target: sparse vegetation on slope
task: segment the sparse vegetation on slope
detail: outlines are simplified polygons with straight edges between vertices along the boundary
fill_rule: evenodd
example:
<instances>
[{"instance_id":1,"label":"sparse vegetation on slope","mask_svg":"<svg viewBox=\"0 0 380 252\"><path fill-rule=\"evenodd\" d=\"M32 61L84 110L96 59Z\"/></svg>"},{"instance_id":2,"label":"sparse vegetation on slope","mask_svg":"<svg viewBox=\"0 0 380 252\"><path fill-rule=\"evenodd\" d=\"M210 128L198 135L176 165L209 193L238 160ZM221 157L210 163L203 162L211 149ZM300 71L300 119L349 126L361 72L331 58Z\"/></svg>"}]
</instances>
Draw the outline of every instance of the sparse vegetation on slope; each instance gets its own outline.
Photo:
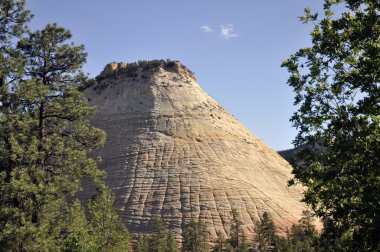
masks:
<instances>
[{"instance_id":1,"label":"sparse vegetation on slope","mask_svg":"<svg viewBox=\"0 0 380 252\"><path fill-rule=\"evenodd\" d=\"M107 65L105 70L95 78L99 82L105 78L118 76L119 74L124 73L129 77L133 77L137 75L137 70L140 69L143 71L157 71L161 68L167 71L173 71L178 73L180 68L189 74L195 79L195 74L185 66L178 61L168 60L170 59L164 60L151 60L147 61L147 60L130 63L114 62Z\"/></svg>"}]
</instances>

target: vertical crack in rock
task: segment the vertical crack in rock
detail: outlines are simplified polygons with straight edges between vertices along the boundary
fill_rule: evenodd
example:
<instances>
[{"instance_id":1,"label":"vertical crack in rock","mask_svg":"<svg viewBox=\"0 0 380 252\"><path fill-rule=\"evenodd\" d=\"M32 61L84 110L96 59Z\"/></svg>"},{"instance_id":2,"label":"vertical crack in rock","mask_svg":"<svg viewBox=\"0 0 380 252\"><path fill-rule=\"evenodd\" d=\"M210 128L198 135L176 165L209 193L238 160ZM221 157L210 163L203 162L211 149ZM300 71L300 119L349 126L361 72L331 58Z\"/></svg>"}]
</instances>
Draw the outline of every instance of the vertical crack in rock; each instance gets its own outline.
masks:
<instances>
[{"instance_id":1,"label":"vertical crack in rock","mask_svg":"<svg viewBox=\"0 0 380 252\"><path fill-rule=\"evenodd\" d=\"M295 186L288 189L287 182L291 177L291 166L257 137L253 135L238 121L214 100L203 91L197 83L193 73L178 61L148 61L130 64L120 63L109 63L97 78L97 82L83 91L93 105L97 107L97 114L91 119L95 126L105 130L108 138L105 146L93 154L102 158L101 166L108 174L106 182L116 195L116 207L121 211L120 215L131 232L149 231L151 217L158 216L177 234L181 235L186 225L192 218L206 224L211 239L215 238L217 230L229 235L232 208L237 210L244 224L244 231L249 235L253 233L255 221L266 211L270 213L281 232L298 220L305 206L300 201L303 188Z\"/></svg>"}]
</instances>

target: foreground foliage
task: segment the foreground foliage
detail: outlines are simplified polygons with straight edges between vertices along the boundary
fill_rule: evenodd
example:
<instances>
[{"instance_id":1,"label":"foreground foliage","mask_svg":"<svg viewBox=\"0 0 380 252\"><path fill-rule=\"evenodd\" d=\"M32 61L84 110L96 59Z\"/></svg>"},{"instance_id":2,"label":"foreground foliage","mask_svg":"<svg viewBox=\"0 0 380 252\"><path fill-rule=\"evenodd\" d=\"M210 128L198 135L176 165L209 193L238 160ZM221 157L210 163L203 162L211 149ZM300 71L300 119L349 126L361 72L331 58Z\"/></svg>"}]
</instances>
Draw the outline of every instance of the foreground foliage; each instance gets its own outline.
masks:
<instances>
[{"instance_id":1,"label":"foreground foliage","mask_svg":"<svg viewBox=\"0 0 380 252\"><path fill-rule=\"evenodd\" d=\"M303 151L303 162L294 167L295 179L308 188L305 194L304 200L324 222L324 229L320 246L326 250L343 251L376 251L380 249L380 100L380 6L379 0L326 0L324 6L324 14L321 18L306 8L306 15L300 19L306 23L313 22L316 26L311 34L312 46L300 50L283 63L290 73L288 83L296 92L295 103L300 107L291 119L299 132L294 144L317 144L322 151L317 152ZM334 8L342 13L337 15L333 12Z\"/></svg>"},{"instance_id":2,"label":"foreground foliage","mask_svg":"<svg viewBox=\"0 0 380 252\"><path fill-rule=\"evenodd\" d=\"M103 183L104 174L98 169L96 161L89 157L89 153L103 144L105 139L104 132L91 126L87 118L95 112L88 104L87 100L78 89L85 78L80 69L87 58L83 46L76 46L70 43L71 33L55 24L48 25L41 31L27 33L26 23L31 19L30 12L24 9L25 1L0 0L0 62L0 111L0 249L7 251L127 251L129 244L129 235L120 223L113 207L113 196ZM79 201L73 199L80 190L84 178L92 179L99 188L99 192L90 202L88 207L89 215L85 215L84 208Z\"/></svg>"}]
</instances>

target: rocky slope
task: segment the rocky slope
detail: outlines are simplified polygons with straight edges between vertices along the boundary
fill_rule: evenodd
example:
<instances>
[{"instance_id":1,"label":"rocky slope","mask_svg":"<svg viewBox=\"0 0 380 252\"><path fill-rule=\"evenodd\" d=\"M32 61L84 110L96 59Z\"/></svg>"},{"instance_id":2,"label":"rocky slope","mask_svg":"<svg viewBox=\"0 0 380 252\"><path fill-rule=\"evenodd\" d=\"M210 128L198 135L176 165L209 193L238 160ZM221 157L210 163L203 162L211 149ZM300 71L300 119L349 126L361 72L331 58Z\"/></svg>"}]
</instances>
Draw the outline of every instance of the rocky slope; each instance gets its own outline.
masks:
<instances>
[{"instance_id":1,"label":"rocky slope","mask_svg":"<svg viewBox=\"0 0 380 252\"><path fill-rule=\"evenodd\" d=\"M299 202L303 188L286 186L291 176L291 168L287 162L258 138L250 133L245 127L200 88L191 72L179 62L155 61L137 64L108 64L97 78L97 83L83 91L91 103L97 107L97 113L92 120L94 124L107 132L107 142L104 148L96 153L102 157L102 166L108 174L107 183L116 195L116 207L120 209L122 218L132 232L148 231L152 216L160 216L171 229L180 235L186 223L193 219L199 220L207 225L211 238L215 237L218 230L228 234L230 226L231 210L236 209L239 213L244 224L244 230L252 235L254 223L264 211L268 211L272 216L277 226L282 230L298 220L305 205Z\"/></svg>"}]
</instances>

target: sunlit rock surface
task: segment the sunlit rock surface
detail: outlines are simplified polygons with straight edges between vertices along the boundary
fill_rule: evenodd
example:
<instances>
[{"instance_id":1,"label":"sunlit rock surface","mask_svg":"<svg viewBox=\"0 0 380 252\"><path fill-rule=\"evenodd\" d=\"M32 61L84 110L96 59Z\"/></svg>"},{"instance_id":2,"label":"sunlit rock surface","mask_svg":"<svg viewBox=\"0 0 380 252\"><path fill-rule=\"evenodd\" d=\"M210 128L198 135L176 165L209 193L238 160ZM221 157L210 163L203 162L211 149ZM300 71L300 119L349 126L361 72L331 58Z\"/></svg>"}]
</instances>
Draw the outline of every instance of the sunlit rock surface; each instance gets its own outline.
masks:
<instances>
[{"instance_id":1,"label":"sunlit rock surface","mask_svg":"<svg viewBox=\"0 0 380 252\"><path fill-rule=\"evenodd\" d=\"M255 222L264 211L268 211L281 231L297 222L304 207L300 202L302 187L288 187L287 182L291 177L291 167L286 161L257 137L252 134L237 120L204 91L197 83L193 74L179 62L154 61L137 64L108 64L105 69L97 78L98 82L84 91L91 103L97 107L97 113L92 120L95 126L105 130L108 138L105 147L94 154L102 157L101 167L108 173L107 183L116 195L116 205L130 232L140 232L149 230L150 221L153 216L160 216L173 231L180 235L191 218L206 223L211 239L216 237L216 231L229 232L232 209L237 209L244 224L244 229L247 234L252 234Z\"/></svg>"}]
</instances>

